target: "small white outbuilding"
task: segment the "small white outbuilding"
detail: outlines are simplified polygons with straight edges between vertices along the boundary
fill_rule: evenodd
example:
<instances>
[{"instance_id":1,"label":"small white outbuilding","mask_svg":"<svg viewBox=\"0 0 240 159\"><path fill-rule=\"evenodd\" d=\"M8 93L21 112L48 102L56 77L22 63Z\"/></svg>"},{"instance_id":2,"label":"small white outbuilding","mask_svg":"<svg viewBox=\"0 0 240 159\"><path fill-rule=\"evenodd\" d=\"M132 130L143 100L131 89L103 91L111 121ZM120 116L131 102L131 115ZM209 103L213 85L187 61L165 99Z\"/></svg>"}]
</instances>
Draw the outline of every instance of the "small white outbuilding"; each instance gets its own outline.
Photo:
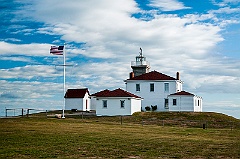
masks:
<instances>
[{"instance_id":1,"label":"small white outbuilding","mask_svg":"<svg viewBox=\"0 0 240 159\"><path fill-rule=\"evenodd\" d=\"M84 89L68 89L64 96L65 100L65 109L68 110L77 109L75 110L87 111L91 110L90 103L90 96L89 92L87 88L82 88Z\"/></svg>"},{"instance_id":2,"label":"small white outbuilding","mask_svg":"<svg viewBox=\"0 0 240 159\"><path fill-rule=\"evenodd\" d=\"M93 97L94 102L96 106L96 115L99 116L108 116L127 115L131 115L135 112L140 112L141 110L141 102L142 98L131 93L126 91L119 88L120 89L112 90L114 91L107 90L101 91L91 95L91 97Z\"/></svg>"},{"instance_id":3,"label":"small white outbuilding","mask_svg":"<svg viewBox=\"0 0 240 159\"><path fill-rule=\"evenodd\" d=\"M169 104L168 102L169 110L170 111L177 111L182 112L180 111L195 112L202 112L202 97L197 96L191 93L185 91L181 91L181 92L174 93L169 95L168 98Z\"/></svg>"}]
</instances>

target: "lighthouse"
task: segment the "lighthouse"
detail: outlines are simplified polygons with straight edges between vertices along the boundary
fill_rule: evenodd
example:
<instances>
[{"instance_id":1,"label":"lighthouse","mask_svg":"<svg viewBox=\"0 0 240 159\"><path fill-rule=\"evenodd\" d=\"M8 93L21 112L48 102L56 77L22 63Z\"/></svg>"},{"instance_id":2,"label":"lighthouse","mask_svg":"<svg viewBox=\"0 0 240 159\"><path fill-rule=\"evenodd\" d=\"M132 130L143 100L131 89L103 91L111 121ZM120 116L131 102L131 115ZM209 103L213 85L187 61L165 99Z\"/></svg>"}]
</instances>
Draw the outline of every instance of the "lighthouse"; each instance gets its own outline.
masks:
<instances>
[{"instance_id":1,"label":"lighthouse","mask_svg":"<svg viewBox=\"0 0 240 159\"><path fill-rule=\"evenodd\" d=\"M146 61L146 57L144 57L142 52L142 48L140 48L140 52L138 53L140 53L137 57L136 55L135 61L131 61L131 67L133 71L133 72L130 73L130 78L131 78L147 73L149 73L150 67L149 63L150 62Z\"/></svg>"}]
</instances>

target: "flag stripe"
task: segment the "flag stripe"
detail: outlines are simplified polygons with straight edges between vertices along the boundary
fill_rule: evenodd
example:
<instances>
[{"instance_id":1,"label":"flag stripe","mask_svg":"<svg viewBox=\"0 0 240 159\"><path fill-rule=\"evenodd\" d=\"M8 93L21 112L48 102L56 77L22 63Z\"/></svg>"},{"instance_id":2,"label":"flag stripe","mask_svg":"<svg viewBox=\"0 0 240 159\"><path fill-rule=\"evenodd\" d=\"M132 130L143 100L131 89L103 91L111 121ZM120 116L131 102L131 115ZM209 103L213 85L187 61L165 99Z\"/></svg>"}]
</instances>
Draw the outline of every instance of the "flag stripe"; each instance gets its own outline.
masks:
<instances>
[{"instance_id":1,"label":"flag stripe","mask_svg":"<svg viewBox=\"0 0 240 159\"><path fill-rule=\"evenodd\" d=\"M58 55L63 55L63 52L64 46L51 46L50 51L51 54Z\"/></svg>"},{"instance_id":2,"label":"flag stripe","mask_svg":"<svg viewBox=\"0 0 240 159\"><path fill-rule=\"evenodd\" d=\"M62 55L64 54L60 52L58 53L53 53L51 54L58 55Z\"/></svg>"}]
</instances>

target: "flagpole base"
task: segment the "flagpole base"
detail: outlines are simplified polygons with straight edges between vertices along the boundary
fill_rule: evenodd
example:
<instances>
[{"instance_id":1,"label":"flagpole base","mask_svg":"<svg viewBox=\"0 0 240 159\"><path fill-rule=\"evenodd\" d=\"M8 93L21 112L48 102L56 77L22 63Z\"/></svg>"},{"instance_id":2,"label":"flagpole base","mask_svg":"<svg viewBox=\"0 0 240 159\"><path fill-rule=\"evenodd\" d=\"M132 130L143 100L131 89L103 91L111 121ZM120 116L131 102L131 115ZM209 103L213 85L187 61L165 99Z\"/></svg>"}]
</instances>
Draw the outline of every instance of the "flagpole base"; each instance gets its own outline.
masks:
<instances>
[{"instance_id":1,"label":"flagpole base","mask_svg":"<svg viewBox=\"0 0 240 159\"><path fill-rule=\"evenodd\" d=\"M65 119L65 116L63 116L62 119Z\"/></svg>"}]
</instances>

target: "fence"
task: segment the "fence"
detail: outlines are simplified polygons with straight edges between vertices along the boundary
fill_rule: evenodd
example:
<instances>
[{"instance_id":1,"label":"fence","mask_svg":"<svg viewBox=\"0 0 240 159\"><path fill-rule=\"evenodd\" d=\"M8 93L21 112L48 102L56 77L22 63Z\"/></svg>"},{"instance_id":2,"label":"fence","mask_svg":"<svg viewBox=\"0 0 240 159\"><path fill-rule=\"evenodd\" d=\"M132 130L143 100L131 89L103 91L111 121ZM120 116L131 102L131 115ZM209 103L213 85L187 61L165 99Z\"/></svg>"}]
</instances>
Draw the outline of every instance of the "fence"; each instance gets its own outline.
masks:
<instances>
[{"instance_id":1,"label":"fence","mask_svg":"<svg viewBox=\"0 0 240 159\"><path fill-rule=\"evenodd\" d=\"M234 129L240 129L240 121L218 121L198 120L188 120L170 119L166 119L148 118L144 118L132 116L128 116L108 117L106 116L100 117L84 116L83 119L90 120L100 123L115 124L125 125L130 124L135 124L143 126L154 125L160 126L162 127L167 126L176 127L195 128L202 128L204 129L213 128Z\"/></svg>"},{"instance_id":2,"label":"fence","mask_svg":"<svg viewBox=\"0 0 240 159\"><path fill-rule=\"evenodd\" d=\"M5 117L12 117L23 116L27 116L27 118L30 114L37 113L47 111L47 110L38 109L22 108L12 108L8 109L10 108L5 108Z\"/></svg>"},{"instance_id":3,"label":"fence","mask_svg":"<svg viewBox=\"0 0 240 159\"><path fill-rule=\"evenodd\" d=\"M78 112L66 111L65 112L65 117L70 118L80 119L84 121L101 123L108 124L118 124L120 125L135 124L143 126L154 125L165 127L164 126L178 127L201 128L205 129L212 128L219 128L236 129L240 129L240 120L233 121L229 121L223 120L224 121L210 120L212 121L206 120L190 120L168 119L163 119L146 117L134 116L99 116L97 117L94 111L92 112L76 111ZM19 109L6 109L6 117L8 117L8 113L9 111L13 111L20 110L20 116L33 117L33 116L40 117L45 117L49 118L56 117L56 113L57 114L61 116L62 110L55 111L32 109L17 108ZM43 113L35 114L30 114L35 112L37 112L35 111L41 112Z\"/></svg>"},{"instance_id":4,"label":"fence","mask_svg":"<svg viewBox=\"0 0 240 159\"><path fill-rule=\"evenodd\" d=\"M205 129L210 128L227 128L231 129L240 128L240 122L226 121L216 121L198 120L179 120L175 119L171 120L169 119L165 120L155 119L143 119L142 121L142 125L152 125L167 126L171 126L188 127L201 128Z\"/></svg>"},{"instance_id":5,"label":"fence","mask_svg":"<svg viewBox=\"0 0 240 159\"><path fill-rule=\"evenodd\" d=\"M213 128L234 129L240 129L240 121L220 121L214 120L216 121L200 120L186 120L172 119L168 119L148 118L144 118L137 116L114 116L116 117L108 116L100 116L100 117L85 115L80 115L75 118L83 119L86 121L93 122L109 124L130 125L132 124L144 126L153 125L161 126L162 127L167 126L176 127L195 128L202 128L204 129Z\"/></svg>"}]
</instances>

